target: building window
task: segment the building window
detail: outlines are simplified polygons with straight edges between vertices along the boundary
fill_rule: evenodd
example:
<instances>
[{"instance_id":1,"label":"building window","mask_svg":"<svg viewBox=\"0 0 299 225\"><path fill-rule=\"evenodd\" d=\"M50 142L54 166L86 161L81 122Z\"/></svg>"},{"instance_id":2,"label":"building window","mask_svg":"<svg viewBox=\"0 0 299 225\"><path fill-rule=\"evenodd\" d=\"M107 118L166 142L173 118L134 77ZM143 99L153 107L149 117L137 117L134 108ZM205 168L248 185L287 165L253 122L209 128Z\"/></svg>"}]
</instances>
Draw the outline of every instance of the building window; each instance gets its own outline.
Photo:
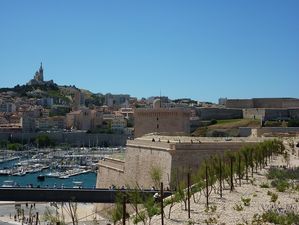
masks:
<instances>
[{"instance_id":1,"label":"building window","mask_svg":"<svg viewBox=\"0 0 299 225\"><path fill-rule=\"evenodd\" d=\"M157 124L157 129L159 129L159 124Z\"/></svg>"}]
</instances>

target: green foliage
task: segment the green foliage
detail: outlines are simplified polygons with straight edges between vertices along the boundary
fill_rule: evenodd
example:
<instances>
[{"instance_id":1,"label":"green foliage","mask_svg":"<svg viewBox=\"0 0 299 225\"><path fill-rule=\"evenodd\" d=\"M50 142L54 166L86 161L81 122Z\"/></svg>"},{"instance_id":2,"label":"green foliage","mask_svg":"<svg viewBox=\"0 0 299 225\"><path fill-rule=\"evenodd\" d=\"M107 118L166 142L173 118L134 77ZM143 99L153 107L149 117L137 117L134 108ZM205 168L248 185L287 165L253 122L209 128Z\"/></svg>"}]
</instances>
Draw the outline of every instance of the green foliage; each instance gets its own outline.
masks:
<instances>
[{"instance_id":1,"label":"green foliage","mask_svg":"<svg viewBox=\"0 0 299 225\"><path fill-rule=\"evenodd\" d=\"M33 91L38 89L46 92L49 91L53 90L54 91L58 91L59 89L57 85L53 84L53 85L19 85L14 86L16 87L10 88L2 88L1 87L0 92L4 92L11 91L15 92L20 96L27 96L27 92Z\"/></svg>"},{"instance_id":2,"label":"green foliage","mask_svg":"<svg viewBox=\"0 0 299 225\"><path fill-rule=\"evenodd\" d=\"M7 148L7 146L9 142L6 140L0 140L0 148L2 149Z\"/></svg>"},{"instance_id":3,"label":"green foliage","mask_svg":"<svg viewBox=\"0 0 299 225\"><path fill-rule=\"evenodd\" d=\"M265 224L261 215L255 214L254 214L251 224L254 225L264 225Z\"/></svg>"},{"instance_id":4,"label":"green foliage","mask_svg":"<svg viewBox=\"0 0 299 225\"><path fill-rule=\"evenodd\" d=\"M266 121L264 124L265 127L281 127L282 126L282 122L280 121Z\"/></svg>"},{"instance_id":5,"label":"green foliage","mask_svg":"<svg viewBox=\"0 0 299 225\"><path fill-rule=\"evenodd\" d=\"M237 202L233 207L234 210L239 211L243 211L244 208L243 207L241 204L237 204Z\"/></svg>"},{"instance_id":6,"label":"green foliage","mask_svg":"<svg viewBox=\"0 0 299 225\"><path fill-rule=\"evenodd\" d=\"M260 184L260 187L263 188L269 188L269 184L267 183L262 182L264 183Z\"/></svg>"},{"instance_id":7,"label":"green foliage","mask_svg":"<svg viewBox=\"0 0 299 225\"><path fill-rule=\"evenodd\" d=\"M210 217L204 220L205 224L209 225L212 224L217 224L218 222L217 218L215 217Z\"/></svg>"},{"instance_id":8,"label":"green foliage","mask_svg":"<svg viewBox=\"0 0 299 225\"><path fill-rule=\"evenodd\" d=\"M160 167L156 166L152 166L150 172L150 176L155 187L157 188L161 185L160 184L162 177L162 169Z\"/></svg>"},{"instance_id":9,"label":"green foliage","mask_svg":"<svg viewBox=\"0 0 299 225\"><path fill-rule=\"evenodd\" d=\"M279 212L275 210L270 210L266 212L262 215L262 217L264 222L274 223L275 224L288 225L299 224L299 216L298 212L285 210L287 211L283 212Z\"/></svg>"},{"instance_id":10,"label":"green foliage","mask_svg":"<svg viewBox=\"0 0 299 225\"><path fill-rule=\"evenodd\" d=\"M268 190L267 195L271 196L271 200L270 201L274 203L276 202L278 198L278 194L277 194L273 192L269 191Z\"/></svg>"},{"instance_id":11,"label":"green foliage","mask_svg":"<svg viewBox=\"0 0 299 225\"><path fill-rule=\"evenodd\" d=\"M217 120L213 119L210 121L210 125L212 125L217 124Z\"/></svg>"},{"instance_id":12,"label":"green foliage","mask_svg":"<svg viewBox=\"0 0 299 225\"><path fill-rule=\"evenodd\" d=\"M298 120L292 119L294 120L289 120L287 126L290 127L299 127L299 120L297 119Z\"/></svg>"},{"instance_id":13,"label":"green foliage","mask_svg":"<svg viewBox=\"0 0 299 225\"><path fill-rule=\"evenodd\" d=\"M210 206L206 208L205 207L205 212L208 212L215 213L217 209L217 206L216 205L212 205Z\"/></svg>"},{"instance_id":14,"label":"green foliage","mask_svg":"<svg viewBox=\"0 0 299 225\"><path fill-rule=\"evenodd\" d=\"M245 198L241 197L241 201L243 202L244 206L250 206L251 198Z\"/></svg>"},{"instance_id":15,"label":"green foliage","mask_svg":"<svg viewBox=\"0 0 299 225\"><path fill-rule=\"evenodd\" d=\"M275 168L270 168L267 174L267 178L270 179L284 179L286 174L285 171L281 170L283 169Z\"/></svg>"},{"instance_id":16,"label":"green foliage","mask_svg":"<svg viewBox=\"0 0 299 225\"><path fill-rule=\"evenodd\" d=\"M278 194L274 193L271 192L270 196L271 194L271 200L270 201L274 203L276 202L278 198Z\"/></svg>"},{"instance_id":17,"label":"green foliage","mask_svg":"<svg viewBox=\"0 0 299 225\"><path fill-rule=\"evenodd\" d=\"M283 192L289 188L289 184L287 180L283 179L276 179L272 181L271 184L274 187L280 192Z\"/></svg>"},{"instance_id":18,"label":"green foliage","mask_svg":"<svg viewBox=\"0 0 299 225\"><path fill-rule=\"evenodd\" d=\"M143 222L143 224L145 220L146 222L146 217L147 219L146 214L144 211L139 212L141 213L136 214L133 218L133 224L138 224L139 222Z\"/></svg>"},{"instance_id":19,"label":"green foliage","mask_svg":"<svg viewBox=\"0 0 299 225\"><path fill-rule=\"evenodd\" d=\"M55 142L49 138L49 136L45 134L40 134L42 135L38 135L35 139L36 144L40 147L46 147L55 146Z\"/></svg>"},{"instance_id":20,"label":"green foliage","mask_svg":"<svg viewBox=\"0 0 299 225\"><path fill-rule=\"evenodd\" d=\"M50 223L51 224L59 224L64 225L65 223L59 219L59 215L54 215L49 208L50 207L46 207L43 217L43 221L44 220Z\"/></svg>"},{"instance_id":21,"label":"green foliage","mask_svg":"<svg viewBox=\"0 0 299 225\"><path fill-rule=\"evenodd\" d=\"M9 143L8 145L7 143L7 148L10 150L15 150L13 151L20 150L21 150L23 146L22 144L16 143Z\"/></svg>"},{"instance_id":22,"label":"green foliage","mask_svg":"<svg viewBox=\"0 0 299 225\"><path fill-rule=\"evenodd\" d=\"M191 220L193 219L188 219L187 224L188 225L192 225L196 224L195 221Z\"/></svg>"},{"instance_id":23,"label":"green foliage","mask_svg":"<svg viewBox=\"0 0 299 225\"><path fill-rule=\"evenodd\" d=\"M114 224L119 221L123 218L123 196L121 192L117 192L116 195L115 206L111 209L108 212L108 213L110 216L110 218Z\"/></svg>"},{"instance_id":24,"label":"green foliage","mask_svg":"<svg viewBox=\"0 0 299 225\"><path fill-rule=\"evenodd\" d=\"M267 177L269 179L293 179L291 180L299 179L299 167L298 167L294 169L293 168L291 169L274 168L270 168L268 172Z\"/></svg>"},{"instance_id":25,"label":"green foliage","mask_svg":"<svg viewBox=\"0 0 299 225\"><path fill-rule=\"evenodd\" d=\"M159 208L155 202L155 199L152 197L148 197L150 198L147 198L144 204L144 206L146 210L148 218L150 219L155 215L159 214L160 211Z\"/></svg>"}]
</instances>

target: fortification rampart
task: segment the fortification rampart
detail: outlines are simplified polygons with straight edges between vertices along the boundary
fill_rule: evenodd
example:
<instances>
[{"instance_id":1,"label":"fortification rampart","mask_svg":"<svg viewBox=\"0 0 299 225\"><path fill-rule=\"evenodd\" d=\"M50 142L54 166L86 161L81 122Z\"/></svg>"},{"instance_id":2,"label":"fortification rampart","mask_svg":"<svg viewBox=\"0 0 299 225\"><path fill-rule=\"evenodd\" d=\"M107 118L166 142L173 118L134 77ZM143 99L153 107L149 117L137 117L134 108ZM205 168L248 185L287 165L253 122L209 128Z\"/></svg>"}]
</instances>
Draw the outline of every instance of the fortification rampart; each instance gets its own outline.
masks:
<instances>
[{"instance_id":1,"label":"fortification rampart","mask_svg":"<svg viewBox=\"0 0 299 225\"><path fill-rule=\"evenodd\" d=\"M214 119L218 120L225 119L238 119L243 117L241 109L237 109L219 108L198 108L196 109L199 119L202 120L210 120Z\"/></svg>"},{"instance_id":2,"label":"fortification rampart","mask_svg":"<svg viewBox=\"0 0 299 225\"><path fill-rule=\"evenodd\" d=\"M265 127L257 129L257 134L259 137L264 135L269 136L273 135L274 136L281 134L291 134L298 135L299 133L299 127Z\"/></svg>"},{"instance_id":3,"label":"fortification rampart","mask_svg":"<svg viewBox=\"0 0 299 225\"><path fill-rule=\"evenodd\" d=\"M109 167L112 167L111 162L101 161L98 176L98 181L97 186L102 188L111 186L113 184L120 187L123 185L135 186L136 184L144 188L149 188L154 185L154 181L152 180L151 173L155 170L161 171L161 181L167 186L174 186L178 180L183 179L186 175L189 169L192 171L197 171L203 160L214 154L222 154L226 151L231 150L238 150L247 143L242 141L230 142L219 142L185 143L179 143L155 142L139 139L132 141L128 141L127 146L126 154L124 162L118 163L124 165L124 170L119 171Z\"/></svg>"},{"instance_id":4,"label":"fortification rampart","mask_svg":"<svg viewBox=\"0 0 299 225\"><path fill-rule=\"evenodd\" d=\"M190 119L189 121L190 113L188 110L176 108L172 108L168 109L164 108L159 108L157 109L139 109L135 110L134 115L135 133L135 137L139 137L143 135L148 133L159 132L173 132L174 134L178 132L183 133L190 133Z\"/></svg>"},{"instance_id":5,"label":"fortification rampart","mask_svg":"<svg viewBox=\"0 0 299 225\"><path fill-rule=\"evenodd\" d=\"M237 108L241 109L248 108L254 108L254 105L252 99L227 99L225 104L226 108Z\"/></svg>"},{"instance_id":6,"label":"fortification rampart","mask_svg":"<svg viewBox=\"0 0 299 225\"><path fill-rule=\"evenodd\" d=\"M252 99L227 99L225 104L227 108L238 108L242 109L251 108L282 108L286 109L291 108L299 108L299 99L293 98L254 98Z\"/></svg>"}]
</instances>

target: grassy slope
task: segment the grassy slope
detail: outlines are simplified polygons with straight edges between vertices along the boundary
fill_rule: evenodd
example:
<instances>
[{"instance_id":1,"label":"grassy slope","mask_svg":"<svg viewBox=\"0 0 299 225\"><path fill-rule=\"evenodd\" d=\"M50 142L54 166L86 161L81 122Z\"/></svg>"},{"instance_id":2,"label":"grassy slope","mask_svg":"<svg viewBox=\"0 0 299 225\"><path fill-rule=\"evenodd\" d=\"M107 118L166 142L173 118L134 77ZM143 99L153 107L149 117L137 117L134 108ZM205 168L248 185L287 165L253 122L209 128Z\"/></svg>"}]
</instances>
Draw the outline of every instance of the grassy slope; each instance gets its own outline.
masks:
<instances>
[{"instance_id":1,"label":"grassy slope","mask_svg":"<svg viewBox=\"0 0 299 225\"><path fill-rule=\"evenodd\" d=\"M255 128L260 126L260 122L259 120L247 119L232 119L228 120L217 120L217 124L211 125L206 128L204 127L200 127L196 129L193 133L194 136L204 136L204 133L215 130L230 130L237 129L240 127L250 127Z\"/></svg>"},{"instance_id":2,"label":"grassy slope","mask_svg":"<svg viewBox=\"0 0 299 225\"><path fill-rule=\"evenodd\" d=\"M229 120L217 120L217 124L215 124L208 127L211 129L229 129L243 127L259 127L260 125L260 120L246 119L233 119Z\"/></svg>"}]
</instances>

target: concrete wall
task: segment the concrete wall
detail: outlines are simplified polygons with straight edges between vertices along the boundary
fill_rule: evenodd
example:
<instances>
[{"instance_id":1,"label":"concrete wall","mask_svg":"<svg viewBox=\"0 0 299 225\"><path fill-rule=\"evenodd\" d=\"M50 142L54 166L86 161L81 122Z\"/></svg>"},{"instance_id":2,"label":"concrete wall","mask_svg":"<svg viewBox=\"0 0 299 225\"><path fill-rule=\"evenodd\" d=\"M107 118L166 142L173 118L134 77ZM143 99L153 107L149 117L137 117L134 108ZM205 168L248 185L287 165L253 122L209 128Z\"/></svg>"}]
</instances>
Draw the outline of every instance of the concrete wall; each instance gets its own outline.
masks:
<instances>
[{"instance_id":1,"label":"concrete wall","mask_svg":"<svg viewBox=\"0 0 299 225\"><path fill-rule=\"evenodd\" d=\"M241 109L237 109L219 108L198 108L196 109L198 117L201 119L199 120L210 120L214 119L218 120L225 119L238 119L243 117Z\"/></svg>"}]
</instances>

